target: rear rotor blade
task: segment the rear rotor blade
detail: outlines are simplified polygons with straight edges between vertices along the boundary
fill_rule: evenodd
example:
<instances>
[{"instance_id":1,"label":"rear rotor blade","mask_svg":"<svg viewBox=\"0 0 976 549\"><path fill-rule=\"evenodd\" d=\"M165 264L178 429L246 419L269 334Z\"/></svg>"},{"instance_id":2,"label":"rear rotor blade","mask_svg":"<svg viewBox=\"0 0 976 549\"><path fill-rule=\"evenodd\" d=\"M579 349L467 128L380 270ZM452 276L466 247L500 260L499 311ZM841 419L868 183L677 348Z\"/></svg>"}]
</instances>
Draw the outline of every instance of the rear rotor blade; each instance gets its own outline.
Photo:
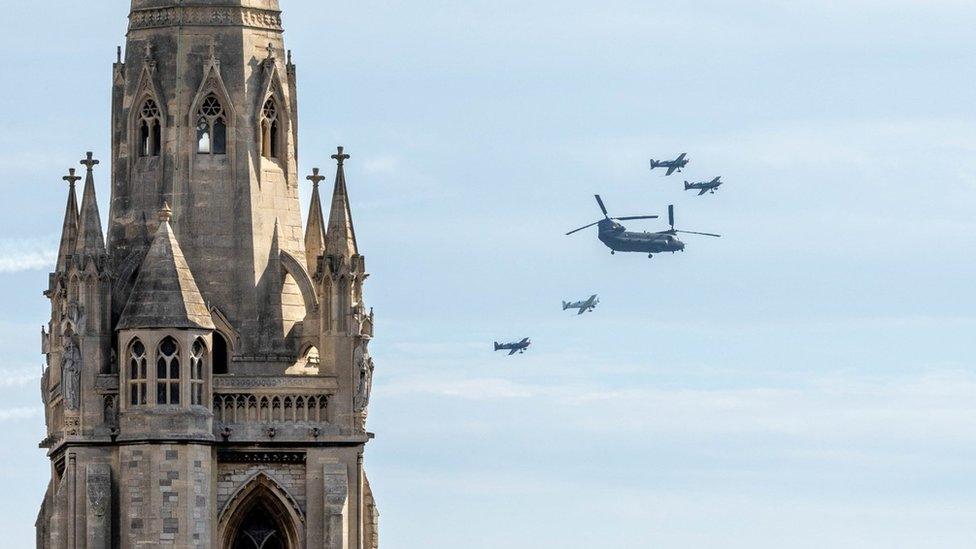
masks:
<instances>
[{"instance_id":1,"label":"rear rotor blade","mask_svg":"<svg viewBox=\"0 0 976 549\"><path fill-rule=\"evenodd\" d=\"M645 216L633 216L621 217L611 218L611 219L624 221L627 220L655 219L660 217L656 215L647 215Z\"/></svg>"},{"instance_id":2,"label":"rear rotor blade","mask_svg":"<svg viewBox=\"0 0 976 549\"><path fill-rule=\"evenodd\" d=\"M595 195L596 200L598 203L602 211L605 216L608 216L608 211L603 202L600 196L601 195Z\"/></svg>"},{"instance_id":3,"label":"rear rotor blade","mask_svg":"<svg viewBox=\"0 0 976 549\"><path fill-rule=\"evenodd\" d=\"M674 207L673 205L669 205L669 224L673 230L675 224L674 213Z\"/></svg>"},{"instance_id":4,"label":"rear rotor blade","mask_svg":"<svg viewBox=\"0 0 976 549\"><path fill-rule=\"evenodd\" d=\"M697 232L689 231L677 230L673 232L679 233L690 234L707 236L714 237L721 237L721 235L711 233Z\"/></svg>"},{"instance_id":5,"label":"rear rotor blade","mask_svg":"<svg viewBox=\"0 0 976 549\"><path fill-rule=\"evenodd\" d=\"M575 233L591 227L600 223L600 221L596 221L596 222L590 224L571 231L565 234L567 236L571 235Z\"/></svg>"}]
</instances>

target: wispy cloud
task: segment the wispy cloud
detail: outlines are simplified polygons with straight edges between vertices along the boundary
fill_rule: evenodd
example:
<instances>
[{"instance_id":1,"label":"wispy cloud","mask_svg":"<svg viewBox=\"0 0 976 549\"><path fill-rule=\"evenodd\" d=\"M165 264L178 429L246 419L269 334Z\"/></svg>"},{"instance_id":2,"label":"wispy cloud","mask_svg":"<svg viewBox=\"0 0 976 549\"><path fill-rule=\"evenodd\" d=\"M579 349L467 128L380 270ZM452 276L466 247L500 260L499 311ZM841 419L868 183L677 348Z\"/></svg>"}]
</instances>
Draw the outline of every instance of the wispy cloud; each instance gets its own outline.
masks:
<instances>
[{"instance_id":1,"label":"wispy cloud","mask_svg":"<svg viewBox=\"0 0 976 549\"><path fill-rule=\"evenodd\" d=\"M20 387L32 384L36 382L40 379L40 373L39 368L35 369L31 368L22 368L15 370L0 370L0 387Z\"/></svg>"},{"instance_id":2,"label":"wispy cloud","mask_svg":"<svg viewBox=\"0 0 976 549\"><path fill-rule=\"evenodd\" d=\"M10 238L0 239L0 273L9 273L48 269L52 268L57 256L57 240L53 237L47 238Z\"/></svg>"},{"instance_id":3,"label":"wispy cloud","mask_svg":"<svg viewBox=\"0 0 976 549\"><path fill-rule=\"evenodd\" d=\"M12 408L0 409L0 421L7 421L30 418L38 416L42 411L41 407L18 407Z\"/></svg>"},{"instance_id":4,"label":"wispy cloud","mask_svg":"<svg viewBox=\"0 0 976 549\"><path fill-rule=\"evenodd\" d=\"M413 378L378 387L384 398L422 395L481 403L486 406L505 406L505 402L524 401L526 406L539 406L542 414L555 413L567 425L595 434L637 433L685 437L734 435L801 436L821 440L848 440L866 437L921 441L957 441L976 415L976 377L966 372L943 370L895 378L881 379L850 374L810 377L798 386L723 387L685 389L646 383L622 388L596 383L524 383L501 378L447 379Z\"/></svg>"}]
</instances>

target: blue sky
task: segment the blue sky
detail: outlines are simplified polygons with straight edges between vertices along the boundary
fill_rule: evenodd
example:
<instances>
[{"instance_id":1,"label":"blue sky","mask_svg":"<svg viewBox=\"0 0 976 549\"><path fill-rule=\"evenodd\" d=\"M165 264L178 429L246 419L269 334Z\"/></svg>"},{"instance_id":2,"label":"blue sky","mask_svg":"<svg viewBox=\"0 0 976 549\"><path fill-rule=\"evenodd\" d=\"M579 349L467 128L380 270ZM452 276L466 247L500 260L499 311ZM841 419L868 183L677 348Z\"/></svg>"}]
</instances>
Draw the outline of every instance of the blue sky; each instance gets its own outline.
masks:
<instances>
[{"instance_id":1,"label":"blue sky","mask_svg":"<svg viewBox=\"0 0 976 549\"><path fill-rule=\"evenodd\" d=\"M360 245L372 273L366 297L377 313L377 377L369 427L378 434L366 457L382 515L382 538L385 547L634 547L955 548L975 545L976 376L973 369L976 179L976 57L972 34L976 5L955 0L750 1L375 1L342 4L283 0L289 45L299 67L302 171L326 166L337 143L353 155L347 172ZM0 352L0 424L8 440L0 449L0 525L15 547L32 546L34 517L47 479L39 401L39 329L49 313L41 293L51 268L65 197L61 176L89 150L107 159L111 61L125 31L126 2L55 2L10 5L3 21L6 113L0 121L3 209L0 242ZM591 232L564 238L563 232L597 219L596 191L616 215L661 214L674 202L681 228L723 233L723 239L687 238L688 251L674 256L610 255ZM647 171L647 158L689 152L691 179L722 175L727 184L717 195L697 198L680 190L680 179ZM596 292L603 298L599 310L580 319L560 313L559 301ZM491 354L490 341L527 336L536 342L529 354L509 359ZM102 167L98 184L103 214L108 212L108 171ZM662 228L658 222L632 222L632 228Z\"/></svg>"}]
</instances>

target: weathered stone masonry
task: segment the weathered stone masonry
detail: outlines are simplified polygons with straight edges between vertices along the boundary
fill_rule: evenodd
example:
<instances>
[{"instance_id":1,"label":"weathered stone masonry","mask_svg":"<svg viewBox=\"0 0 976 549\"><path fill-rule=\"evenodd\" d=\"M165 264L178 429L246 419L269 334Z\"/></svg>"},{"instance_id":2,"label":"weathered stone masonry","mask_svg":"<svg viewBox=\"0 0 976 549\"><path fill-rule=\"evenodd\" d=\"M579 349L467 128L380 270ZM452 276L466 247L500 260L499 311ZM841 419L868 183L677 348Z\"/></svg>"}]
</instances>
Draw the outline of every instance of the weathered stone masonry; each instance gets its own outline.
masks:
<instances>
[{"instance_id":1,"label":"weathered stone masonry","mask_svg":"<svg viewBox=\"0 0 976 549\"><path fill-rule=\"evenodd\" d=\"M37 547L45 549L171 548L370 549L378 546L378 511L363 467L367 417L374 367L368 348L373 336L373 314L364 304L365 261L356 241L344 168L349 156L339 146L332 197L327 211L321 206L320 169L307 178L314 190L307 223L302 223L299 206L297 69L284 45L279 0L132 0L126 43L112 69L111 195L107 233L103 233L94 180L104 169L91 152L64 179L68 192L57 261L45 293L51 304L51 317L41 336L47 365L41 382L47 435L41 443L50 458L51 480L37 519Z\"/></svg>"}]
</instances>

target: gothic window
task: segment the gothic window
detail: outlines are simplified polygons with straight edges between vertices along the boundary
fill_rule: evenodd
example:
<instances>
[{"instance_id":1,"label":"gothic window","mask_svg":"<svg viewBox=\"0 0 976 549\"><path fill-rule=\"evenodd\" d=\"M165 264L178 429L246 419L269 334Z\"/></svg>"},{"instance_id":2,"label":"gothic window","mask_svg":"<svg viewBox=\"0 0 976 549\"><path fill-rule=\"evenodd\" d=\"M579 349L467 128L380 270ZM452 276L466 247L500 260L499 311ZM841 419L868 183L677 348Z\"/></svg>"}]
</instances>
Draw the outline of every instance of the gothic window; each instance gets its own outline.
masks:
<instances>
[{"instance_id":1,"label":"gothic window","mask_svg":"<svg viewBox=\"0 0 976 549\"><path fill-rule=\"evenodd\" d=\"M287 542L281 529L271 512L264 505L258 504L251 508L237 532L231 549L285 549Z\"/></svg>"},{"instance_id":2,"label":"gothic window","mask_svg":"<svg viewBox=\"0 0 976 549\"><path fill-rule=\"evenodd\" d=\"M202 341L198 339L194 342L191 350L190 367L191 405L197 406L201 406L205 403L203 399L204 393L204 385L205 381L204 372L204 359L206 350Z\"/></svg>"},{"instance_id":3,"label":"gothic window","mask_svg":"<svg viewBox=\"0 0 976 549\"><path fill-rule=\"evenodd\" d=\"M157 394L156 405L178 405L180 401L180 370L179 347L175 339L171 337L167 337L160 343L157 354Z\"/></svg>"},{"instance_id":4,"label":"gothic window","mask_svg":"<svg viewBox=\"0 0 976 549\"><path fill-rule=\"evenodd\" d=\"M278 111L276 103L273 97L267 100L262 108L261 125L261 148L262 154L265 158L274 159L279 158L279 130Z\"/></svg>"},{"instance_id":5,"label":"gothic window","mask_svg":"<svg viewBox=\"0 0 976 549\"><path fill-rule=\"evenodd\" d=\"M146 349L141 341L137 340L130 345L129 352L129 402L131 406L141 406L147 404L147 382L148 384Z\"/></svg>"},{"instance_id":6,"label":"gothic window","mask_svg":"<svg viewBox=\"0 0 976 549\"><path fill-rule=\"evenodd\" d=\"M145 101L140 110L139 115L139 157L152 157L159 156L161 147L161 121L160 110L157 104L153 99L150 98Z\"/></svg>"},{"instance_id":7,"label":"gothic window","mask_svg":"<svg viewBox=\"0 0 976 549\"><path fill-rule=\"evenodd\" d=\"M197 149L199 154L206 154L221 155L226 154L226 147L227 133L226 116L219 100L214 94L209 94L204 99L197 113Z\"/></svg>"}]
</instances>

